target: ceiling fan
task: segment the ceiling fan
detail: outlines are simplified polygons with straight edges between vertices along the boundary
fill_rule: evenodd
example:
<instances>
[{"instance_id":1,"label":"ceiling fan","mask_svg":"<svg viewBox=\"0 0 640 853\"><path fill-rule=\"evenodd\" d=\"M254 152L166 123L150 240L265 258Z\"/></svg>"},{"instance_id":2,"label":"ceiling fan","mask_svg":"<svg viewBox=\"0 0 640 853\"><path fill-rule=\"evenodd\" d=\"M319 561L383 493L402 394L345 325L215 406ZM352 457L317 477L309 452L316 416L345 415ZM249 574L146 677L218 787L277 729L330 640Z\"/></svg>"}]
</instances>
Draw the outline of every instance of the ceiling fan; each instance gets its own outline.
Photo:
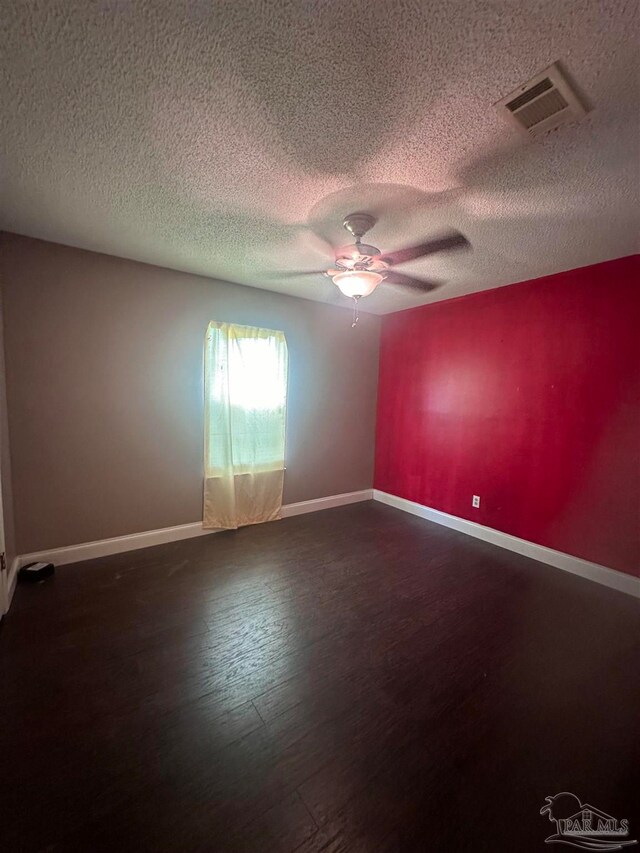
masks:
<instances>
[{"instance_id":1,"label":"ceiling fan","mask_svg":"<svg viewBox=\"0 0 640 853\"><path fill-rule=\"evenodd\" d=\"M355 326L358 320L358 300L371 294L383 282L423 292L430 292L439 285L435 282L396 272L395 267L407 262L439 252L465 248L471 244L460 232L452 231L447 234L410 247L383 253L376 247L362 242L362 238L376 223L377 219L368 213L351 213L343 220L343 227L354 237L354 243L335 250L334 266L326 270L287 272L285 276L315 275L322 274L330 278L344 295L354 300L354 319L351 325Z\"/></svg>"}]
</instances>

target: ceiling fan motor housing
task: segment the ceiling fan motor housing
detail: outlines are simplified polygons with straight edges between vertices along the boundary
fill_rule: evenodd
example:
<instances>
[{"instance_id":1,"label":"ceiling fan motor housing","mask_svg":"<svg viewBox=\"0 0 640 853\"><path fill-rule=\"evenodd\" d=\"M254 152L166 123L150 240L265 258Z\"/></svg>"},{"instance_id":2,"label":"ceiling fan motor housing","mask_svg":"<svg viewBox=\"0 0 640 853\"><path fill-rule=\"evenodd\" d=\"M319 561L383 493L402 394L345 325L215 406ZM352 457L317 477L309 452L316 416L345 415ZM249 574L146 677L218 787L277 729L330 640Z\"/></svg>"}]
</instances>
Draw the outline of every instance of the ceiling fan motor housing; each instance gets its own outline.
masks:
<instances>
[{"instance_id":1,"label":"ceiling fan motor housing","mask_svg":"<svg viewBox=\"0 0 640 853\"><path fill-rule=\"evenodd\" d=\"M343 226L351 233L357 242L376 224L376 218L366 213L353 213L346 216L343 222Z\"/></svg>"},{"instance_id":2,"label":"ceiling fan motor housing","mask_svg":"<svg viewBox=\"0 0 640 853\"><path fill-rule=\"evenodd\" d=\"M380 250L377 247L361 243L346 246L338 250L336 254L336 261L344 260L348 261L357 260L363 260L367 258L373 258L381 254Z\"/></svg>"}]
</instances>

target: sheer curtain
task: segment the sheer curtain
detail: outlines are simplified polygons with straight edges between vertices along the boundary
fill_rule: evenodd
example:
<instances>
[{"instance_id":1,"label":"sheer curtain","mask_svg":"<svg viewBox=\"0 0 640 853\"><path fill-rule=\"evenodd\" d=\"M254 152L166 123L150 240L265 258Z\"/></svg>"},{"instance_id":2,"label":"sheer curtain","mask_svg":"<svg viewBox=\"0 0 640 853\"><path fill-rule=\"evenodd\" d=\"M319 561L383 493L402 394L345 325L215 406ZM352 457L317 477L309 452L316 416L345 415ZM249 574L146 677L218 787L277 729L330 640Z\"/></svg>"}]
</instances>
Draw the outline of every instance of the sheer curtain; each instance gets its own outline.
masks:
<instances>
[{"instance_id":1,"label":"sheer curtain","mask_svg":"<svg viewBox=\"0 0 640 853\"><path fill-rule=\"evenodd\" d=\"M284 466L288 354L284 332L211 321L206 334L204 366L205 384L205 469L203 527L233 529L241 526L281 518Z\"/></svg>"}]
</instances>

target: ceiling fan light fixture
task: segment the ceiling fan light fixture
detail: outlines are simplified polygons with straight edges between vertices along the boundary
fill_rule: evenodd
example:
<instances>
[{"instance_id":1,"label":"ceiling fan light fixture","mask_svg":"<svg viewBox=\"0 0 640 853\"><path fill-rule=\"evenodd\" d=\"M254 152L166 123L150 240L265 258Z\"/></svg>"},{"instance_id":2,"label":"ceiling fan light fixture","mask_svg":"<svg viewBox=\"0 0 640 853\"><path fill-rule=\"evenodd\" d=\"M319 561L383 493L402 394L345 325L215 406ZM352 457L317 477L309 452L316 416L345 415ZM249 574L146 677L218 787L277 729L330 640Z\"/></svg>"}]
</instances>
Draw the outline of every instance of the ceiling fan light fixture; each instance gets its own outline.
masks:
<instances>
[{"instance_id":1,"label":"ceiling fan light fixture","mask_svg":"<svg viewBox=\"0 0 640 853\"><path fill-rule=\"evenodd\" d=\"M332 279L334 283L344 295L350 298L358 298L370 295L383 280L383 276L378 273L364 270L349 270L334 275Z\"/></svg>"}]
</instances>

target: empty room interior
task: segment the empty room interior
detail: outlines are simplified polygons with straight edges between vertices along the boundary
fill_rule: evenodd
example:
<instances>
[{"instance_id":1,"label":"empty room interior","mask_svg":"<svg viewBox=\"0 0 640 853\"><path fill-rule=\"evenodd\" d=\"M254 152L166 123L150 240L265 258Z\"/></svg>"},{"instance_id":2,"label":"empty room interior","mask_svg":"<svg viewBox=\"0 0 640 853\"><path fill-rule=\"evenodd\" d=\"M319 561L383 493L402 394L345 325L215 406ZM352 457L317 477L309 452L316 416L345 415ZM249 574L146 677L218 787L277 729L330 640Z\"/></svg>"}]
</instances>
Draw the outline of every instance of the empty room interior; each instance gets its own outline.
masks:
<instances>
[{"instance_id":1,"label":"empty room interior","mask_svg":"<svg viewBox=\"0 0 640 853\"><path fill-rule=\"evenodd\" d=\"M640 842L640 5L624 0L291 2L8 0L0 28L0 848L11 853L533 853L547 849L623 850Z\"/></svg>"}]
</instances>

